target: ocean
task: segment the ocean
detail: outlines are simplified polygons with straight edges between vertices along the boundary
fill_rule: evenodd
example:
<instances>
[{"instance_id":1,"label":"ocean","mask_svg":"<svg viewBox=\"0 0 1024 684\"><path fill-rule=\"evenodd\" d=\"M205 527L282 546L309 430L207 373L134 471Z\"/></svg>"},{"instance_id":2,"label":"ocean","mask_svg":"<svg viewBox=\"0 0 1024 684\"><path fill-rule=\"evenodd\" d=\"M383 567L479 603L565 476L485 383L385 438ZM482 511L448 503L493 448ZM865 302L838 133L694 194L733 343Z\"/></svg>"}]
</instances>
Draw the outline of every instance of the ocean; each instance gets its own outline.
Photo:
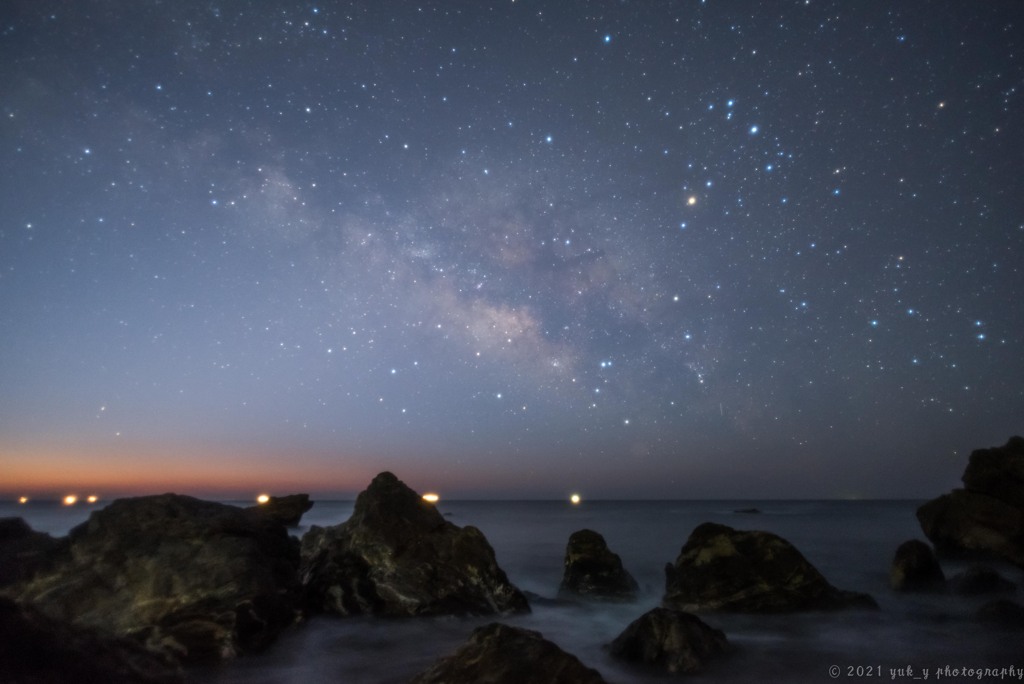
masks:
<instances>
[{"instance_id":1,"label":"ocean","mask_svg":"<svg viewBox=\"0 0 1024 684\"><path fill-rule=\"evenodd\" d=\"M561 580L564 550L570 533L587 527L601 533L639 583L641 595L635 604L569 604L533 600L531 614L504 617L395 619L316 617L287 631L267 653L244 657L214 669L189 672L189 681L204 684L402 683L460 645L475 627L496 620L535 630L599 671L609 683L664 683L666 677L634 669L612 659L603 650L630 622L659 603L664 587L664 566L675 559L692 529L708 520L741 529L767 530L788 539L838 588L871 593L881 610L762 616L712 614L701 616L707 623L726 632L732 651L686 679L692 682L817 682L860 679L906 680L927 678L948 681L996 681L1000 677L986 677L985 668L1007 668L1003 678L1015 680L1024 664L1024 634L974 622L970 616L991 597L902 594L888 588L888 569L896 549L905 540L923 537L914 513L920 501L585 501L575 506L566 501L442 501L437 505L451 523L481 528L494 548L500 566L521 590L553 599ZM0 502L0 516L21 515L36 529L60 536L87 517L91 507L30 502L24 505ZM342 523L352 512L353 502L318 501L294 533L301 536L313 524L324 526ZM1020 586L1024 580L1021 570L1007 564L989 563ZM966 563L944 562L947 578L967 567ZM758 508L756 515L736 511Z\"/></svg>"}]
</instances>

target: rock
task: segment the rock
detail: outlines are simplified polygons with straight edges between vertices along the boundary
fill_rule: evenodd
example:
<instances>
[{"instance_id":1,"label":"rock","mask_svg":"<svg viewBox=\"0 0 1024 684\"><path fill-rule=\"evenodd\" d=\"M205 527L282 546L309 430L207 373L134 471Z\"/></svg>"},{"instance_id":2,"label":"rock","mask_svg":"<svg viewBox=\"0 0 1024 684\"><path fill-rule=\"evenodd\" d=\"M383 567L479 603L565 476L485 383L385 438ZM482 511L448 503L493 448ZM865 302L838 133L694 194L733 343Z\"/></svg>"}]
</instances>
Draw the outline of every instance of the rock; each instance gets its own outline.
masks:
<instances>
[{"instance_id":1,"label":"rock","mask_svg":"<svg viewBox=\"0 0 1024 684\"><path fill-rule=\"evenodd\" d=\"M713 523L704 523L693 531L674 563L666 565L666 592L663 598L663 606L691 612L714 611L753 613L767 613L878 607L869 595L839 590L831 585L789 542L774 534L760 531L737 531L727 526Z\"/></svg>"},{"instance_id":2,"label":"rock","mask_svg":"<svg viewBox=\"0 0 1024 684\"><path fill-rule=\"evenodd\" d=\"M391 473L380 473L358 497L350 520L328 528L313 526L303 538L301 576L308 593L310 609L345 615L367 613L401 616L445 614L486 614L530 611L527 601L497 564L493 549L479 530L471 526L461 528L445 520L434 505L426 502Z\"/></svg>"},{"instance_id":3,"label":"rock","mask_svg":"<svg viewBox=\"0 0 1024 684\"><path fill-rule=\"evenodd\" d=\"M169 683L182 681L181 674L175 664L147 650L135 641L126 639L106 638L92 631L57 622L28 607L18 605L9 599L0 598L0 681L24 684L50 684L60 682L112 682Z\"/></svg>"},{"instance_id":4,"label":"rock","mask_svg":"<svg viewBox=\"0 0 1024 684\"><path fill-rule=\"evenodd\" d=\"M45 533L35 531L21 518L0 518L0 588L19 582L25 581L53 565L66 547L65 543Z\"/></svg>"},{"instance_id":5,"label":"rock","mask_svg":"<svg viewBox=\"0 0 1024 684\"><path fill-rule=\"evenodd\" d=\"M909 540L898 547L890 568L890 586L896 591L943 591L945 586L945 576L930 546L919 540Z\"/></svg>"},{"instance_id":6,"label":"rock","mask_svg":"<svg viewBox=\"0 0 1024 684\"><path fill-rule=\"evenodd\" d=\"M758 508L745 508L743 509L738 509L734 510L734 513L739 514L754 515L762 513Z\"/></svg>"},{"instance_id":7,"label":"rock","mask_svg":"<svg viewBox=\"0 0 1024 684\"><path fill-rule=\"evenodd\" d=\"M647 665L672 674L695 672L703 667L709 659L728 650L728 642L723 632L710 627L697 617L689 613L663 608L655 608L631 623L609 646L610 654L625 661Z\"/></svg>"},{"instance_id":8,"label":"rock","mask_svg":"<svg viewBox=\"0 0 1024 684\"><path fill-rule=\"evenodd\" d=\"M591 530L585 529L573 533L569 539L565 553L563 578L559 591L560 595L573 595L603 601L631 601L636 600L637 582L623 566L619 556L610 551L603 536Z\"/></svg>"},{"instance_id":9,"label":"rock","mask_svg":"<svg viewBox=\"0 0 1024 684\"><path fill-rule=\"evenodd\" d=\"M300 523L302 516L312 508L314 504L308 494L294 494L281 497L271 496L267 502L256 506L252 506L248 510L256 511L267 515L288 527L297 527Z\"/></svg>"},{"instance_id":10,"label":"rock","mask_svg":"<svg viewBox=\"0 0 1024 684\"><path fill-rule=\"evenodd\" d=\"M67 557L48 572L10 588L18 602L30 603L51 619L98 631L110 637L129 637L144 643L152 650L170 653L186 662L208 662L267 647L282 629L296 620L301 603L301 588L297 582L298 542L289 536L284 526L270 518L235 507L172 494L115 500L69 533Z\"/></svg>"},{"instance_id":11,"label":"rock","mask_svg":"<svg viewBox=\"0 0 1024 684\"><path fill-rule=\"evenodd\" d=\"M451 655L440 660L427 670L412 679L412 684L603 684L605 680L596 670L586 667L574 656L565 652L555 644L543 638L538 632L496 623L492 623L474 630L468 641Z\"/></svg>"},{"instance_id":12,"label":"rock","mask_svg":"<svg viewBox=\"0 0 1024 684\"><path fill-rule=\"evenodd\" d=\"M1003 558L1024 568L1024 438L1014 436L1002 447L975 450L970 457L968 465L962 478L965 488L955 490L926 503L918 509L917 516L923 530L940 555L952 556L979 555Z\"/></svg>"},{"instance_id":13,"label":"rock","mask_svg":"<svg viewBox=\"0 0 1024 684\"><path fill-rule=\"evenodd\" d=\"M1007 593L1016 591L1016 584L1003 578L996 570L986 566L975 565L962 572L957 574L950 581L950 587L953 593L964 595L978 595L994 593Z\"/></svg>"},{"instance_id":14,"label":"rock","mask_svg":"<svg viewBox=\"0 0 1024 684\"><path fill-rule=\"evenodd\" d=\"M1002 627L1017 629L1024 629L1024 605L1005 599L990 602L985 604L976 612L975 617L978 621L989 623Z\"/></svg>"}]
</instances>

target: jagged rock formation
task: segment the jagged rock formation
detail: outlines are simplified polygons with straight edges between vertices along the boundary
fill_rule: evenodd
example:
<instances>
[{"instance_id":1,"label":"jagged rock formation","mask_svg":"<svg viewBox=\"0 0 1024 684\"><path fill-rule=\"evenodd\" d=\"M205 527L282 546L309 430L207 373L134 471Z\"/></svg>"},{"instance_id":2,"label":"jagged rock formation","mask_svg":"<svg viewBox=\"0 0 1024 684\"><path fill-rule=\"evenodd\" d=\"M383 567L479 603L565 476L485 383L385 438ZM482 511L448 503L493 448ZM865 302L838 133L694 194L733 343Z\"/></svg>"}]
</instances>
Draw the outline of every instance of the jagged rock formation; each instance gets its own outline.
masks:
<instances>
[{"instance_id":1,"label":"jagged rock formation","mask_svg":"<svg viewBox=\"0 0 1024 684\"><path fill-rule=\"evenodd\" d=\"M93 631L54 621L27 606L21 606L6 598L0 598L0 681L21 684L53 684L59 682L108 682L170 684L182 681L181 673L173 662L149 651L133 640L105 637Z\"/></svg>"},{"instance_id":2,"label":"jagged rock formation","mask_svg":"<svg viewBox=\"0 0 1024 684\"><path fill-rule=\"evenodd\" d=\"M8 588L5 593L22 603L31 605L50 619L97 631L105 636L135 639L154 652L170 654L186 662L214 661L267 647L282 629L296 620L301 603L297 572L299 559L298 542L289 536L284 526L270 518L235 507L172 494L115 500L68 534L66 555L49 570Z\"/></svg>"},{"instance_id":3,"label":"jagged rock formation","mask_svg":"<svg viewBox=\"0 0 1024 684\"><path fill-rule=\"evenodd\" d=\"M737 531L727 526L713 523L704 523L693 531L674 563L666 565L666 592L663 598L663 606L691 612L715 611L757 613L829 610L857 607L878 607L869 595L839 590L834 587L787 541L772 533L757 531Z\"/></svg>"},{"instance_id":4,"label":"jagged rock formation","mask_svg":"<svg viewBox=\"0 0 1024 684\"><path fill-rule=\"evenodd\" d=\"M890 568L890 586L896 591L943 591L945 586L945 577L940 565L931 547L919 540L909 540L898 547Z\"/></svg>"},{"instance_id":5,"label":"jagged rock formation","mask_svg":"<svg viewBox=\"0 0 1024 684\"><path fill-rule=\"evenodd\" d=\"M630 573L625 570L618 555L610 551L603 536L587 528L573 533L570 537L567 545L564 562L564 572L559 591L560 595L569 595L604 601L632 601L636 599L637 583Z\"/></svg>"},{"instance_id":6,"label":"jagged rock formation","mask_svg":"<svg viewBox=\"0 0 1024 684\"><path fill-rule=\"evenodd\" d=\"M467 642L457 649L455 653L442 659L412 680L412 684L603 684L605 680L597 671L584 665L574 656L567 653L537 632L495 623L475 629Z\"/></svg>"},{"instance_id":7,"label":"jagged rock formation","mask_svg":"<svg viewBox=\"0 0 1024 684\"><path fill-rule=\"evenodd\" d=\"M728 642L723 632L709 626L692 614L665 608L655 608L631 623L609 646L609 651L613 656L626 661L640 664L672 674L680 674L698 671L713 657L728 652Z\"/></svg>"},{"instance_id":8,"label":"jagged rock formation","mask_svg":"<svg viewBox=\"0 0 1024 684\"><path fill-rule=\"evenodd\" d=\"M26 581L38 573L52 566L66 548L66 543L45 533L35 531L21 518L0 518L0 589L11 584Z\"/></svg>"},{"instance_id":9,"label":"jagged rock formation","mask_svg":"<svg viewBox=\"0 0 1024 684\"><path fill-rule=\"evenodd\" d=\"M1015 435L1004 446L976 450L972 453L962 479L965 488L955 490L926 503L918 509L917 516L923 530L940 555L954 556L978 554L998 556L1024 568L1024 438Z\"/></svg>"},{"instance_id":10,"label":"jagged rock formation","mask_svg":"<svg viewBox=\"0 0 1024 684\"><path fill-rule=\"evenodd\" d=\"M445 520L434 505L426 502L390 472L380 473L357 498L352 518L342 524L326 528L315 526L302 538L302 581L307 590L311 609L345 615L367 613L403 616L441 614L484 614L529 611L528 602L497 564L493 549L479 530L471 526L461 528Z\"/></svg>"}]
</instances>

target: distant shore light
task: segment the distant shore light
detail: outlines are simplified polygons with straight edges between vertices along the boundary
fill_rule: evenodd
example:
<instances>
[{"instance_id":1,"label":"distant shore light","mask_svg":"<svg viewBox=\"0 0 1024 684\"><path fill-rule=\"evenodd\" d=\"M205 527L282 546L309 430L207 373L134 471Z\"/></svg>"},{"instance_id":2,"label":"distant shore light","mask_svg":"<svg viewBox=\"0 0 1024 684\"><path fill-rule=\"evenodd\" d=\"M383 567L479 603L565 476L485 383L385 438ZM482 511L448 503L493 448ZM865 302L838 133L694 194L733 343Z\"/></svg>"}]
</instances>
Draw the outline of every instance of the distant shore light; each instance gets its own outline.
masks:
<instances>
[{"instance_id":1,"label":"distant shore light","mask_svg":"<svg viewBox=\"0 0 1024 684\"><path fill-rule=\"evenodd\" d=\"M78 497L73 494L68 494L63 499L63 504L67 506L71 506L77 503Z\"/></svg>"},{"instance_id":2,"label":"distant shore light","mask_svg":"<svg viewBox=\"0 0 1024 684\"><path fill-rule=\"evenodd\" d=\"M578 505L581 501L581 496L575 493L570 496L570 502L575 505Z\"/></svg>"},{"instance_id":3,"label":"distant shore light","mask_svg":"<svg viewBox=\"0 0 1024 684\"><path fill-rule=\"evenodd\" d=\"M28 502L29 501L28 497L24 496L20 496L18 500L20 504L24 504Z\"/></svg>"},{"instance_id":4,"label":"distant shore light","mask_svg":"<svg viewBox=\"0 0 1024 684\"><path fill-rule=\"evenodd\" d=\"M98 500L98 496L96 495L91 495L87 497L87 502L91 504L97 502Z\"/></svg>"},{"instance_id":5,"label":"distant shore light","mask_svg":"<svg viewBox=\"0 0 1024 684\"><path fill-rule=\"evenodd\" d=\"M260 494L256 499L259 504L265 504L269 502L271 497L267 494Z\"/></svg>"},{"instance_id":6,"label":"distant shore light","mask_svg":"<svg viewBox=\"0 0 1024 684\"><path fill-rule=\"evenodd\" d=\"M423 500L429 503L437 503L440 498L438 494L434 493L429 493L429 492L422 495Z\"/></svg>"}]
</instances>

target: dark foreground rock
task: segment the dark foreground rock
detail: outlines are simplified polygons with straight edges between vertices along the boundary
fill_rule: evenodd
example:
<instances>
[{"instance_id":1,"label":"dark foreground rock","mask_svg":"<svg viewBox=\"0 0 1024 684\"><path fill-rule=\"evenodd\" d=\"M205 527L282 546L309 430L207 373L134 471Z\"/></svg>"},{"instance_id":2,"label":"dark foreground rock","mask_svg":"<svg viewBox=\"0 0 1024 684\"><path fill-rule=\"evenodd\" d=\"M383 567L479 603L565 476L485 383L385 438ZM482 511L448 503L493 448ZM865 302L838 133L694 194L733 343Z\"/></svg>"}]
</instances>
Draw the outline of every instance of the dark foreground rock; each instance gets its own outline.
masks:
<instances>
[{"instance_id":1,"label":"dark foreground rock","mask_svg":"<svg viewBox=\"0 0 1024 684\"><path fill-rule=\"evenodd\" d=\"M412 684L603 684L605 680L596 670L586 667L578 659L544 638L537 632L493 622L475 630L467 642L451 655L440 660L427 670L412 679Z\"/></svg>"},{"instance_id":2,"label":"dark foreground rock","mask_svg":"<svg viewBox=\"0 0 1024 684\"><path fill-rule=\"evenodd\" d=\"M527 600L498 566L493 550L482 533L473 526L459 527L445 520L434 505L426 502L391 473L378 474L366 490L359 494L350 520L330 528L312 527L302 540L302 580L308 592L310 609L341 614L373 613L400 616L443 614L484 614L529 611Z\"/></svg>"},{"instance_id":3,"label":"dark foreground rock","mask_svg":"<svg viewBox=\"0 0 1024 684\"><path fill-rule=\"evenodd\" d=\"M267 502L247 509L266 515L288 527L295 527L299 525L303 515L311 509L314 505L308 494L294 494L281 497L271 496Z\"/></svg>"},{"instance_id":4,"label":"dark foreground rock","mask_svg":"<svg viewBox=\"0 0 1024 684\"><path fill-rule=\"evenodd\" d=\"M1013 593L1016 589L1016 584L1002 577L995 569L981 565L974 565L955 575L950 579L949 586L953 593L963 595L980 595L998 593Z\"/></svg>"},{"instance_id":5,"label":"dark foreground rock","mask_svg":"<svg viewBox=\"0 0 1024 684\"><path fill-rule=\"evenodd\" d=\"M925 534L941 555L956 556L983 554L1000 557L1024 568L1024 438L1018 436L1010 439L1004 446L975 450L971 455L963 477L964 489L957 489L924 504L917 510L917 517Z\"/></svg>"},{"instance_id":6,"label":"dark foreground rock","mask_svg":"<svg viewBox=\"0 0 1024 684\"><path fill-rule=\"evenodd\" d=\"M9 599L0 598L0 682L24 684L46 684L66 682L107 683L129 682L148 683L172 683L181 681L181 673L173 662L147 650L133 640L104 637L95 632L54 621L28 607L20 606Z\"/></svg>"},{"instance_id":7,"label":"dark foreground rock","mask_svg":"<svg viewBox=\"0 0 1024 684\"><path fill-rule=\"evenodd\" d=\"M869 595L839 590L833 586L788 542L775 534L759 531L737 531L727 526L713 523L704 523L693 531L674 563L666 565L666 592L663 598L663 606L691 612L712 611L755 613L769 613L878 607Z\"/></svg>"},{"instance_id":8,"label":"dark foreground rock","mask_svg":"<svg viewBox=\"0 0 1024 684\"><path fill-rule=\"evenodd\" d=\"M7 590L20 603L30 604L51 619L98 631L110 637L135 639L155 652L167 653L186 662L210 662L267 647L282 629L296 620L301 603L297 572L299 559L298 542L289 536L284 526L270 518L235 507L172 494L115 500L69 533L67 557L50 570Z\"/></svg>"},{"instance_id":9,"label":"dark foreground rock","mask_svg":"<svg viewBox=\"0 0 1024 684\"><path fill-rule=\"evenodd\" d=\"M35 531L21 518L0 518L0 588L16 583L25 581L51 567L55 563L67 545L45 533Z\"/></svg>"},{"instance_id":10,"label":"dark foreground rock","mask_svg":"<svg viewBox=\"0 0 1024 684\"><path fill-rule=\"evenodd\" d=\"M604 601L632 601L636 599L637 583L629 572L625 570L619 556L610 551L603 536L587 528L573 533L569 539L565 553L563 578L559 591L559 595L569 595Z\"/></svg>"},{"instance_id":11,"label":"dark foreground rock","mask_svg":"<svg viewBox=\"0 0 1024 684\"><path fill-rule=\"evenodd\" d=\"M609 651L614 657L633 663L637 663L673 674L690 673L700 669L712 658L728 651L728 642L723 632L709 626L692 614L664 608L655 608L631 623L609 646Z\"/></svg>"},{"instance_id":12,"label":"dark foreground rock","mask_svg":"<svg viewBox=\"0 0 1024 684\"><path fill-rule=\"evenodd\" d=\"M945 577L940 565L931 547L920 540L909 540L898 547L890 568L890 586L896 591L943 591L945 587Z\"/></svg>"},{"instance_id":13,"label":"dark foreground rock","mask_svg":"<svg viewBox=\"0 0 1024 684\"><path fill-rule=\"evenodd\" d=\"M1003 599L990 602L982 606L977 612L975 617L979 621L1006 628L1024 630L1024 606L1012 601Z\"/></svg>"}]
</instances>

